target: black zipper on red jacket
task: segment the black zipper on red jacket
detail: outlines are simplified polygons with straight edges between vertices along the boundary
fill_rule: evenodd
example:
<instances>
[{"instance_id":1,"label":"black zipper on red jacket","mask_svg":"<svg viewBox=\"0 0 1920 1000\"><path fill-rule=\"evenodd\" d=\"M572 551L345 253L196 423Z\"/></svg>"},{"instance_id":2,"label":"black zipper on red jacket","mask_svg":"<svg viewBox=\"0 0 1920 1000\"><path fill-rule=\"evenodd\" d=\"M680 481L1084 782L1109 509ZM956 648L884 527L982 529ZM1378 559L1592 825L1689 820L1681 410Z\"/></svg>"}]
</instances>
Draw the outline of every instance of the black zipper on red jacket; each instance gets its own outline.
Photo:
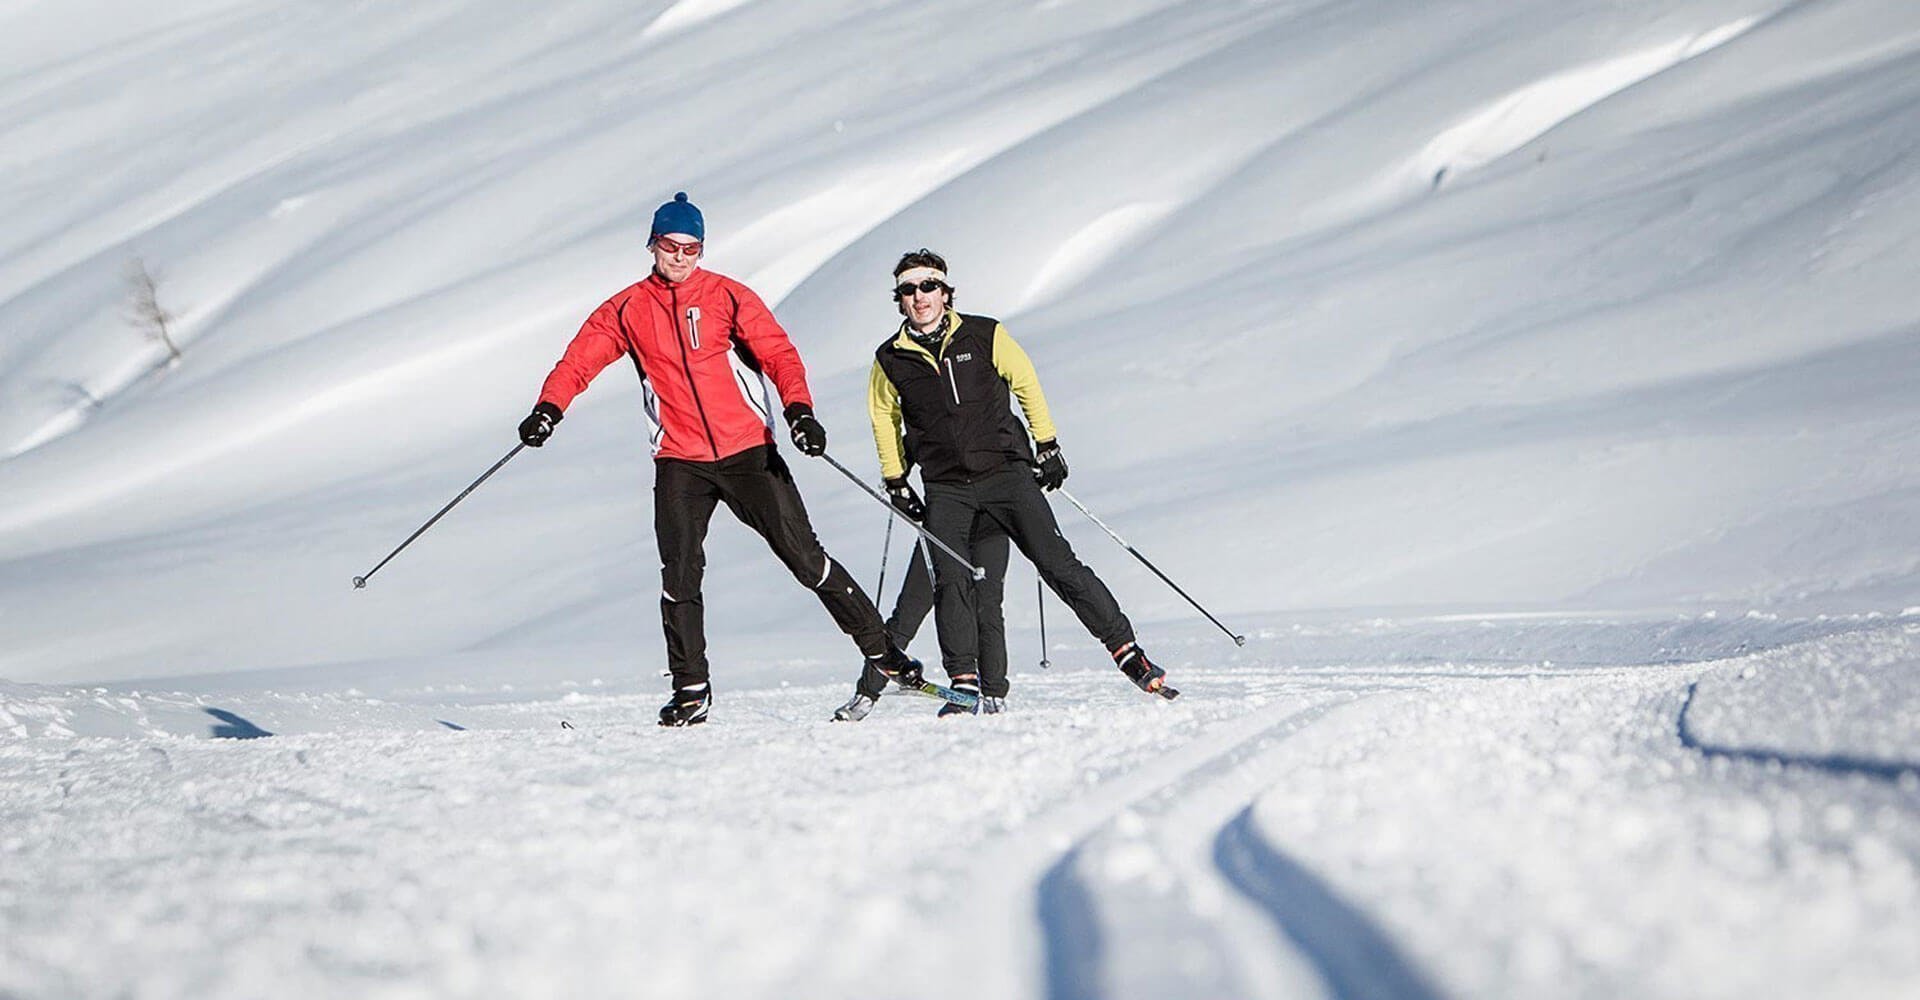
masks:
<instances>
[{"instance_id":1,"label":"black zipper on red jacket","mask_svg":"<svg viewBox=\"0 0 1920 1000\"><path fill-rule=\"evenodd\" d=\"M692 373L685 339L680 328L677 288L669 282L669 291L672 299L671 320L689 390L693 397L712 453L716 462L720 459L715 439Z\"/></svg>"}]
</instances>

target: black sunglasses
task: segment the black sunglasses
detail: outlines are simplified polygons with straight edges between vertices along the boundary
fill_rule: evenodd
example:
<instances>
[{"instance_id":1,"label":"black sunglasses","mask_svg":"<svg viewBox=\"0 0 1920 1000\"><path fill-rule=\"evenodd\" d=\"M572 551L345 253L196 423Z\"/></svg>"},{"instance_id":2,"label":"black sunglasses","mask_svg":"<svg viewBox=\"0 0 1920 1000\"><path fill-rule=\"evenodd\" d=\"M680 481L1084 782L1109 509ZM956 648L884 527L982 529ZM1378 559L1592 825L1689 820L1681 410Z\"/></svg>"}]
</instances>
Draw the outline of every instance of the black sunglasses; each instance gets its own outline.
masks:
<instances>
[{"instance_id":1,"label":"black sunglasses","mask_svg":"<svg viewBox=\"0 0 1920 1000\"><path fill-rule=\"evenodd\" d=\"M916 291L926 293L949 288L945 283L936 279L924 279L917 283L907 282L899 284L894 290L894 298L904 298L912 294Z\"/></svg>"}]
</instances>

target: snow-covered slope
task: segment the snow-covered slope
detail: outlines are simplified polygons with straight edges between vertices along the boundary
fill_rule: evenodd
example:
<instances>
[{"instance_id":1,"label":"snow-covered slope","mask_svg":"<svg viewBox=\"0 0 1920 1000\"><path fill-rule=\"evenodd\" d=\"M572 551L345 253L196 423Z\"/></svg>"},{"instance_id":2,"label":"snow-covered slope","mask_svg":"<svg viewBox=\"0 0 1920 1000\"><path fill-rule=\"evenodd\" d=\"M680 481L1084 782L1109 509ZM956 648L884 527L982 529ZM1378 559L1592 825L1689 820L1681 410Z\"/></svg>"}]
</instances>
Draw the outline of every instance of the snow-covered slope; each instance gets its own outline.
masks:
<instances>
[{"instance_id":1,"label":"snow-covered slope","mask_svg":"<svg viewBox=\"0 0 1920 1000\"><path fill-rule=\"evenodd\" d=\"M1913 617L1920 612L1920 241L1920 8L1908 0L1133 0L421 2L402 5L80 0L0 5L0 834L0 995L643 994L965 996L1908 996L1920 980ZM588 310L644 272L647 215L679 189L707 211L710 266L761 289L801 347L836 456L872 475L863 393L870 349L893 324L887 271L904 249L947 253L962 307L1001 316L1039 364L1079 496L1251 641L1239 650L1064 504L1063 526L1188 692L1179 703L1142 702L1055 604L1049 670L1037 669L1031 573L1013 572L1014 715L934 726L929 705L898 697L853 730L821 721L851 679L851 648L744 528L715 520L706 591L719 697L713 726L667 734L647 726L661 686L649 465L633 376L610 368L541 451L523 453L360 592L348 584L507 450L544 374ZM879 570L885 514L820 462L796 463L821 538L865 582ZM177 366L127 318L133 262L150 270L186 355ZM1174 961L1129 946L1164 939Z\"/></svg>"},{"instance_id":2,"label":"snow-covered slope","mask_svg":"<svg viewBox=\"0 0 1920 1000\"><path fill-rule=\"evenodd\" d=\"M148 675L442 652L492 642L625 641L650 614L653 560L636 392L622 371L602 378L549 449L524 457L362 594L343 587L507 448L541 377L585 311L643 270L645 215L676 188L692 190L714 227L709 264L764 289L805 350L838 453L870 470L858 373L890 321L885 272L901 249L931 244L952 257L962 305L1004 316L1041 364L1081 496L1234 614L1361 606L1660 606L1699 601L1853 610L1905 607L1916 592L1913 267L1918 15L1900 2L1535 3L776 5L424 4L402 13L230 4L128 10L109 2L12 9L1 119L10 139L0 286L0 527L0 672L19 679ZM755 628L811 629L812 603L769 572L751 539L721 528L712 565L719 614ZM855 566L876 563L882 516L829 472L802 470L829 545ZM188 356L176 370L144 375L162 355L124 320L123 267L136 256L156 270ZM1119 563L1138 617L1174 618L1184 605Z\"/></svg>"}]
</instances>

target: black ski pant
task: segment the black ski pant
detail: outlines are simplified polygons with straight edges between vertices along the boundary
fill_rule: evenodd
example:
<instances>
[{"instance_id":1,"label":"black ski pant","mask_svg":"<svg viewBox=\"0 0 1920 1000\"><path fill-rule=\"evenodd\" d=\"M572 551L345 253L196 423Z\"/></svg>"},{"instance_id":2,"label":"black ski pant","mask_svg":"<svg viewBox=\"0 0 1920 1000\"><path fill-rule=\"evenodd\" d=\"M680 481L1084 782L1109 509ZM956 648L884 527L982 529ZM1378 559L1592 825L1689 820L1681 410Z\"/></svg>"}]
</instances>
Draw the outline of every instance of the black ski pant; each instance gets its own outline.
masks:
<instances>
[{"instance_id":1,"label":"black ski pant","mask_svg":"<svg viewBox=\"0 0 1920 1000\"><path fill-rule=\"evenodd\" d=\"M829 556L817 540L790 471L774 447L764 445L711 463L665 458L656 460L655 495L655 532L662 563L661 611L674 687L689 687L709 680L701 586L704 573L704 541L714 507L723 502L736 518L762 536L790 573L816 594L841 630L853 638L865 657L881 657L889 647L885 627L873 603L842 566Z\"/></svg>"},{"instance_id":2,"label":"black ski pant","mask_svg":"<svg viewBox=\"0 0 1920 1000\"><path fill-rule=\"evenodd\" d=\"M983 523L991 521L1031 562L1046 585L1073 610L1085 628L1110 651L1134 641L1134 630L1109 589L1075 554L1061 532L1051 508L1026 464L1014 464L974 478L970 483L934 482L926 484L926 527L935 536L977 564ZM979 604L970 570L943 552L933 552L937 627L944 666L949 675L978 672L983 660L979 638ZM999 590L989 591L998 600Z\"/></svg>"},{"instance_id":3,"label":"black ski pant","mask_svg":"<svg viewBox=\"0 0 1920 1000\"><path fill-rule=\"evenodd\" d=\"M983 693L997 698L1008 695L1006 634L1003 611L1004 580L1009 560L1009 537L996 521L983 515L975 523L972 538L974 560L986 573L985 579L973 583L977 626L977 655L979 679ZM935 605L935 588L926 552L931 548L924 540L919 540L891 616L886 621L889 636L897 646L905 650Z\"/></svg>"}]
</instances>

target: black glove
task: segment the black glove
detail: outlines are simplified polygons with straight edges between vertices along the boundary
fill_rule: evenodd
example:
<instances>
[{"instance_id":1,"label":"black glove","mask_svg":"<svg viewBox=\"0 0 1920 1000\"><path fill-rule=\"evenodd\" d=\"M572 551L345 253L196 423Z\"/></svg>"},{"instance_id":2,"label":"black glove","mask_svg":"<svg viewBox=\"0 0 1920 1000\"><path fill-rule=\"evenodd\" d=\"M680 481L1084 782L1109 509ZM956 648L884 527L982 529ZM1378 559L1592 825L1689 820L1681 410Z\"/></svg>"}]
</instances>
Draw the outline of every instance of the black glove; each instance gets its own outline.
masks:
<instances>
[{"instance_id":1,"label":"black glove","mask_svg":"<svg viewBox=\"0 0 1920 1000\"><path fill-rule=\"evenodd\" d=\"M541 447L551 435L555 426L563 417L562 410L550 403L543 401L536 405L531 413L520 424L518 430L521 441L528 446Z\"/></svg>"},{"instance_id":2,"label":"black glove","mask_svg":"<svg viewBox=\"0 0 1920 1000\"><path fill-rule=\"evenodd\" d=\"M890 501L896 509L913 521L919 522L924 520L926 509L924 503L915 491L906 477L885 480L885 487Z\"/></svg>"},{"instance_id":3,"label":"black glove","mask_svg":"<svg viewBox=\"0 0 1920 1000\"><path fill-rule=\"evenodd\" d=\"M826 431L814 415L811 407L804 403L795 403L788 406L784 412L795 447L808 456L817 457L826 452Z\"/></svg>"},{"instance_id":4,"label":"black glove","mask_svg":"<svg viewBox=\"0 0 1920 1000\"><path fill-rule=\"evenodd\" d=\"M1035 471L1035 477L1038 484L1044 491L1056 490L1062 486L1068 475L1068 469L1057 442L1051 440L1039 443L1036 457L1038 467Z\"/></svg>"}]
</instances>

